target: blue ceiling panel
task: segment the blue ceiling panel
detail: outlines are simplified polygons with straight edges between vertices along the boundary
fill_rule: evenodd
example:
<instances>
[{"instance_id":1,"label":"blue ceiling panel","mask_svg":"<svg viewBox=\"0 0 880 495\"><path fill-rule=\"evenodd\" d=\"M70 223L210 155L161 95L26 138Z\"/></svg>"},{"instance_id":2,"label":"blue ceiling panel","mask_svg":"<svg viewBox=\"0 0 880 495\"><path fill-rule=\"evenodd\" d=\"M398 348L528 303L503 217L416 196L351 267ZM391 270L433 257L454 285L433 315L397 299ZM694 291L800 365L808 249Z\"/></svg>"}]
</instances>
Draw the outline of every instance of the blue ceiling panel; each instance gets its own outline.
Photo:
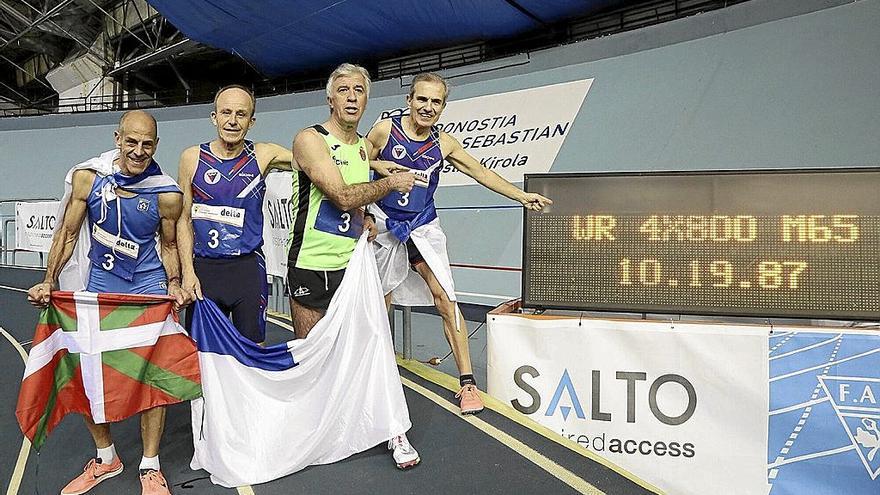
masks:
<instances>
[{"instance_id":1,"label":"blue ceiling panel","mask_svg":"<svg viewBox=\"0 0 880 495\"><path fill-rule=\"evenodd\" d=\"M627 3L621 0L342 0L257 0L245 2L238 0L148 0L150 4L190 38L204 44L237 54L268 76L279 76L343 61L367 60L407 53L424 48L449 46L472 41L505 38L542 27L542 23L550 23L587 14L612 5Z\"/></svg>"}]
</instances>

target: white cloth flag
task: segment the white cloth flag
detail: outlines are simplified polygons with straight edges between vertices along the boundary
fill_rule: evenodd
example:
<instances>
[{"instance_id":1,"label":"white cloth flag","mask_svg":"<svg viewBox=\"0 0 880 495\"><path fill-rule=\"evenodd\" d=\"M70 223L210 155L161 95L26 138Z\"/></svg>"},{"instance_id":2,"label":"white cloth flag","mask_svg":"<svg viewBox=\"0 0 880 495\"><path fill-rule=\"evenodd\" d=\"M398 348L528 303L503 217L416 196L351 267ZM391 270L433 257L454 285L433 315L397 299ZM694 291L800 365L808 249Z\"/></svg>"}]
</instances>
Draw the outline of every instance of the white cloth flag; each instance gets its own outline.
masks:
<instances>
[{"instance_id":1,"label":"white cloth flag","mask_svg":"<svg viewBox=\"0 0 880 495\"><path fill-rule=\"evenodd\" d=\"M408 430L412 426L395 360L389 325L373 250L365 235L359 241L342 282L324 316L305 339L262 348L241 337L215 307L197 303L192 332L198 342L204 399L193 401L192 414L194 453L191 468L208 470L214 483L228 487L267 482L300 470L310 465L331 463L368 449Z\"/></svg>"}]
</instances>

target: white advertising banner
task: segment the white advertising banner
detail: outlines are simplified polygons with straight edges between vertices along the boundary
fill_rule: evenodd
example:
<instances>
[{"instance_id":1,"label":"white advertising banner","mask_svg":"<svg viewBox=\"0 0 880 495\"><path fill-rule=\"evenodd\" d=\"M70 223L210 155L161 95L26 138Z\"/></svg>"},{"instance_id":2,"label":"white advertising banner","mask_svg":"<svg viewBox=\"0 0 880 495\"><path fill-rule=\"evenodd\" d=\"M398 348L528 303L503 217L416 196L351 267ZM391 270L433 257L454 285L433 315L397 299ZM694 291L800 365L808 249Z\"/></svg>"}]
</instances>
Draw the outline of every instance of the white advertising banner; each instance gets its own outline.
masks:
<instances>
[{"instance_id":1,"label":"white advertising banner","mask_svg":"<svg viewBox=\"0 0 880 495\"><path fill-rule=\"evenodd\" d=\"M671 494L767 494L768 331L766 327L706 325L660 322L637 322L573 318L533 319L515 315L490 315L488 335L488 392L542 424Z\"/></svg>"},{"instance_id":2,"label":"white advertising banner","mask_svg":"<svg viewBox=\"0 0 880 495\"><path fill-rule=\"evenodd\" d=\"M449 101L437 125L460 142L465 150L487 167L511 182L522 182L525 173L544 173L549 171L564 141L572 129L574 121L591 86L593 79L576 81L459 100ZM440 186L467 185L476 183L447 162L441 169ZM405 108L383 112L379 120L408 112Z\"/></svg>"},{"instance_id":3,"label":"white advertising banner","mask_svg":"<svg viewBox=\"0 0 880 495\"><path fill-rule=\"evenodd\" d=\"M266 191L263 206L264 223L263 228L263 237L264 241L263 250L266 260L266 268L268 274L286 278L287 270L287 241L293 216L293 207L290 203L292 192L292 172L272 172L266 176Z\"/></svg>"},{"instance_id":4,"label":"white advertising banner","mask_svg":"<svg viewBox=\"0 0 880 495\"><path fill-rule=\"evenodd\" d=\"M60 203L56 201L48 201L46 202L17 202L15 206L15 226L16 230L15 241L15 248L24 250L48 253L51 247L53 231Z\"/></svg>"}]
</instances>

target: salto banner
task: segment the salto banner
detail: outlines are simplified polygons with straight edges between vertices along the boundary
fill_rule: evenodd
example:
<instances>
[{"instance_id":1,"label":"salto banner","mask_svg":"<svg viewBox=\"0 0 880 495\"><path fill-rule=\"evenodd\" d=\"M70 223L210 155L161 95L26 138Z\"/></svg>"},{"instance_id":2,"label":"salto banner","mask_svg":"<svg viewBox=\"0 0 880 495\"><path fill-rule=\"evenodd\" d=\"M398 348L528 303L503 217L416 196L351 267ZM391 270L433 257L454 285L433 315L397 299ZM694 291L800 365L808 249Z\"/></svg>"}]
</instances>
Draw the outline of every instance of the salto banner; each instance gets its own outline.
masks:
<instances>
[{"instance_id":1,"label":"salto banner","mask_svg":"<svg viewBox=\"0 0 880 495\"><path fill-rule=\"evenodd\" d=\"M525 173L543 173L549 171L564 141L572 130L574 121L591 86L593 79L576 81L458 100L449 101L437 126L458 140L463 148L487 168L494 171L511 182L522 182ZM446 162L441 169L440 186L469 185L475 182ZM408 113L405 108L383 112L378 120Z\"/></svg>"},{"instance_id":2,"label":"salto banner","mask_svg":"<svg viewBox=\"0 0 880 495\"><path fill-rule=\"evenodd\" d=\"M293 206L290 202L292 194L292 172L272 172L265 177L266 189L263 207L264 222L263 229L263 236L264 242L263 249L268 274L286 278L287 272L287 243L293 216Z\"/></svg>"},{"instance_id":3,"label":"salto banner","mask_svg":"<svg viewBox=\"0 0 880 495\"><path fill-rule=\"evenodd\" d=\"M23 250L48 253L51 247L53 231L55 227L59 205L59 201L48 201L44 202L15 202L15 248Z\"/></svg>"},{"instance_id":4,"label":"salto banner","mask_svg":"<svg viewBox=\"0 0 880 495\"><path fill-rule=\"evenodd\" d=\"M533 319L512 315L491 315L489 321L488 392L576 443L595 452L671 494L725 494L872 495L880 493L880 335L876 328L819 330L810 328L619 321L588 319Z\"/></svg>"},{"instance_id":5,"label":"salto banner","mask_svg":"<svg viewBox=\"0 0 880 495\"><path fill-rule=\"evenodd\" d=\"M767 494L767 393L767 330L759 327L728 327L658 323L573 318L535 319L514 315L490 315L488 335L488 393L510 404L519 411L670 494Z\"/></svg>"}]
</instances>

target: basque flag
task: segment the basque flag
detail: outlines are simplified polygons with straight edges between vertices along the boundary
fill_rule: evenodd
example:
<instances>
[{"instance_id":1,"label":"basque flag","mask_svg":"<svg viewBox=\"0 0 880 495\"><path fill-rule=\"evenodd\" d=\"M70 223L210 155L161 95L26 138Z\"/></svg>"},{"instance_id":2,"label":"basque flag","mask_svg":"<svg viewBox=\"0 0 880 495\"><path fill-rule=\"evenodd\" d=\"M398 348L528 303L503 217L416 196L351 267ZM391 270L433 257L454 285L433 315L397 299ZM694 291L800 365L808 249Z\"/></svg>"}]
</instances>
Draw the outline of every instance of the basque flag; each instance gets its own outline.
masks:
<instances>
[{"instance_id":1,"label":"basque flag","mask_svg":"<svg viewBox=\"0 0 880 495\"><path fill-rule=\"evenodd\" d=\"M21 430L31 441L35 449L39 449L52 429L69 413L79 413L99 423L120 421L147 409L193 399L201 395L197 352L194 344L180 326L170 297L57 291L52 293L49 307L41 312L22 382L16 412Z\"/></svg>"}]
</instances>

